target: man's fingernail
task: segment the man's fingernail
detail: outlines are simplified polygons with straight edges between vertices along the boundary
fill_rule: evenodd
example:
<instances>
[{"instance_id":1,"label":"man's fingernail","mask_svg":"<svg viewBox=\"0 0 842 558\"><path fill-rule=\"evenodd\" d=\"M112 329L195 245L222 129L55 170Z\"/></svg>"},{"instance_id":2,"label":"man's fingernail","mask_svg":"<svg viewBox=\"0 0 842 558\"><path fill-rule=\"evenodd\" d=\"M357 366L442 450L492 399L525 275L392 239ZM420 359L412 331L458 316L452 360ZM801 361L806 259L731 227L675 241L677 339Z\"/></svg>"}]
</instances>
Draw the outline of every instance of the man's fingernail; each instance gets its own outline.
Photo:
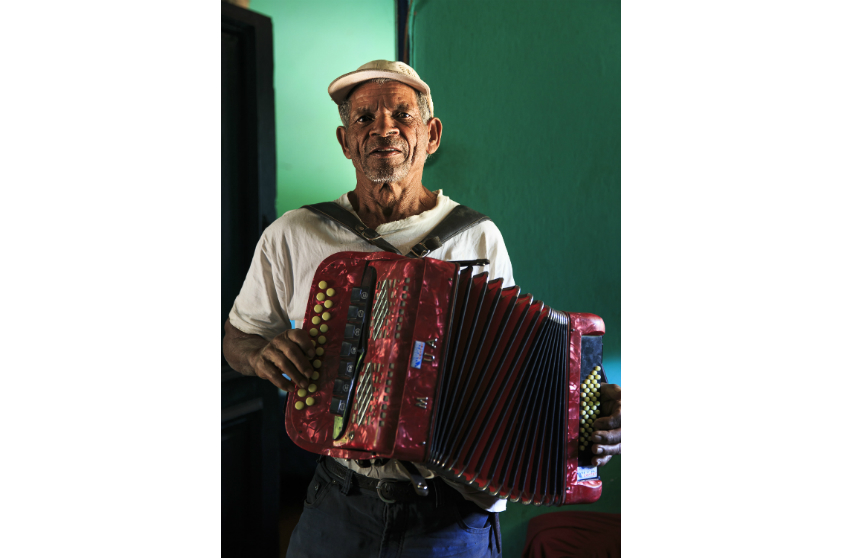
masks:
<instances>
[{"instance_id":1,"label":"man's fingernail","mask_svg":"<svg viewBox=\"0 0 842 558\"><path fill-rule=\"evenodd\" d=\"M596 435L591 438L595 441L599 442L603 441L603 440L602 436Z\"/></svg>"},{"instance_id":2,"label":"man's fingernail","mask_svg":"<svg viewBox=\"0 0 842 558\"><path fill-rule=\"evenodd\" d=\"M596 447L594 453L599 455L603 453L603 449L600 447Z\"/></svg>"}]
</instances>

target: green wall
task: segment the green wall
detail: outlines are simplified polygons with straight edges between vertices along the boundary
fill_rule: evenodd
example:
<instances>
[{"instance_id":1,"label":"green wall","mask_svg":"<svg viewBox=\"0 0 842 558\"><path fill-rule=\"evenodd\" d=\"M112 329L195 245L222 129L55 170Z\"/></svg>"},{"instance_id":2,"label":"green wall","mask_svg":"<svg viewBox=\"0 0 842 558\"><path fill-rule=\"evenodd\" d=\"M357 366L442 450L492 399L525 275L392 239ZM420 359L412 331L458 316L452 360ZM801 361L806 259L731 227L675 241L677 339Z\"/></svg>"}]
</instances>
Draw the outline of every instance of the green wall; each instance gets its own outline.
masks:
<instances>
[{"instance_id":1,"label":"green wall","mask_svg":"<svg viewBox=\"0 0 842 558\"><path fill-rule=\"evenodd\" d=\"M355 187L355 173L352 165L343 155L335 137L335 128L341 124L336 107L326 91L331 81L369 61L377 59L396 59L395 0L251 0L250 10L272 17L274 42L277 143L277 170L278 192L276 206L278 215L306 204L333 200Z\"/></svg>"},{"instance_id":2,"label":"green wall","mask_svg":"<svg viewBox=\"0 0 842 558\"><path fill-rule=\"evenodd\" d=\"M606 320L605 367L611 382L620 383L620 1L508 0L415 0L413 7L411 64L430 86L437 115L443 122L442 146L425 168L424 185L432 189L441 188L456 200L491 216L502 232L511 256L516 282L556 309L597 313ZM527 522L533 515L559 510L512 504L502 516L504 556L518 556L525 540ZM620 513L620 458L615 458L601 473L605 482L602 499L596 504L563 508Z\"/></svg>"}]
</instances>

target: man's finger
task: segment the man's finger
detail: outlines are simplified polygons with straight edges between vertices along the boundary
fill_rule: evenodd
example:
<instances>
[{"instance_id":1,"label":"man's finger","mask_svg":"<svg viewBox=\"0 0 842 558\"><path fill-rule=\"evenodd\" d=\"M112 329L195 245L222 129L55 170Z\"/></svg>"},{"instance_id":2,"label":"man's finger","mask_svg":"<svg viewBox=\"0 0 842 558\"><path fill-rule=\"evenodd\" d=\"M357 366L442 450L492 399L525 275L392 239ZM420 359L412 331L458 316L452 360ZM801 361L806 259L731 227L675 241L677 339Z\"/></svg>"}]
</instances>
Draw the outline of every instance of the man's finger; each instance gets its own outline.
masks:
<instances>
[{"instance_id":1,"label":"man's finger","mask_svg":"<svg viewBox=\"0 0 842 558\"><path fill-rule=\"evenodd\" d=\"M593 423L594 430L613 430L621 428L621 411L619 406L608 416L597 418Z\"/></svg>"},{"instance_id":2,"label":"man's finger","mask_svg":"<svg viewBox=\"0 0 842 558\"><path fill-rule=\"evenodd\" d=\"M310 335L302 330L286 330L271 341L271 347L284 355L293 365L296 373L308 379L312 377L314 369L307 356L315 356L315 351L310 340Z\"/></svg>"},{"instance_id":3,"label":"man's finger","mask_svg":"<svg viewBox=\"0 0 842 558\"><path fill-rule=\"evenodd\" d=\"M256 368L255 371L258 377L269 381L278 388L288 392L294 390L297 386L291 381L283 376L282 371L266 358L261 358L260 362Z\"/></svg>"},{"instance_id":4,"label":"man's finger","mask_svg":"<svg viewBox=\"0 0 842 558\"><path fill-rule=\"evenodd\" d=\"M617 455L621 453L621 444L610 445L602 444L594 444L591 449L594 455L598 457L602 457L608 455Z\"/></svg>"},{"instance_id":5,"label":"man's finger","mask_svg":"<svg viewBox=\"0 0 842 558\"><path fill-rule=\"evenodd\" d=\"M615 400L618 401L621 399L621 387L615 384L606 384L608 383L600 385L600 399L603 401Z\"/></svg>"},{"instance_id":6,"label":"man's finger","mask_svg":"<svg viewBox=\"0 0 842 558\"><path fill-rule=\"evenodd\" d=\"M279 349L295 369L295 372L306 378L309 383L309 378L313 376L314 369L311 362L298 344L289 339L282 343Z\"/></svg>"},{"instance_id":7,"label":"man's finger","mask_svg":"<svg viewBox=\"0 0 842 558\"><path fill-rule=\"evenodd\" d=\"M595 430L591 436L591 440L596 443L613 445L621 442L621 429L615 430Z\"/></svg>"},{"instance_id":8,"label":"man's finger","mask_svg":"<svg viewBox=\"0 0 842 558\"><path fill-rule=\"evenodd\" d=\"M271 380L273 384L280 389L286 392L290 393L297 389L301 389L293 383L293 382L282 375L277 376L277 381Z\"/></svg>"},{"instance_id":9,"label":"man's finger","mask_svg":"<svg viewBox=\"0 0 842 558\"><path fill-rule=\"evenodd\" d=\"M300 372L297 366L282 352L273 346L269 345L263 352L264 362L274 365L273 368L280 371L281 374L284 374L288 377L299 387L306 388L309 384L309 378Z\"/></svg>"},{"instance_id":10,"label":"man's finger","mask_svg":"<svg viewBox=\"0 0 842 558\"><path fill-rule=\"evenodd\" d=\"M593 457L591 462L593 466L601 467L606 465L610 460L612 456L610 455L603 456L597 456Z\"/></svg>"},{"instance_id":11,"label":"man's finger","mask_svg":"<svg viewBox=\"0 0 842 558\"><path fill-rule=\"evenodd\" d=\"M282 334L290 341L297 345L300 349L307 357L312 358L315 356L315 350L312 342L311 341L312 338L309 333L301 329L292 329L286 331Z\"/></svg>"}]
</instances>

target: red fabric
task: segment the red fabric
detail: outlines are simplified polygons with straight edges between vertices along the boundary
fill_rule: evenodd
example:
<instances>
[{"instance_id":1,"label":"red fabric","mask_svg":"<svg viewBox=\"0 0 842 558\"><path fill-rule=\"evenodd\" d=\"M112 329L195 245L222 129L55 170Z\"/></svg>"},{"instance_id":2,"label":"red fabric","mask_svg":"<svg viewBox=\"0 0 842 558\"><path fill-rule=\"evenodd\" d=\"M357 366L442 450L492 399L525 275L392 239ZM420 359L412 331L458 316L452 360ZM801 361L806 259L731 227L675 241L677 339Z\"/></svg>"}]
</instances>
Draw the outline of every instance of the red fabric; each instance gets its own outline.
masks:
<instances>
[{"instance_id":1,"label":"red fabric","mask_svg":"<svg viewBox=\"0 0 842 558\"><path fill-rule=\"evenodd\" d=\"M529 521L525 546L521 558L619 558L621 533L620 522L620 514L614 514L594 512L562 511L549 513L534 517Z\"/></svg>"}]
</instances>

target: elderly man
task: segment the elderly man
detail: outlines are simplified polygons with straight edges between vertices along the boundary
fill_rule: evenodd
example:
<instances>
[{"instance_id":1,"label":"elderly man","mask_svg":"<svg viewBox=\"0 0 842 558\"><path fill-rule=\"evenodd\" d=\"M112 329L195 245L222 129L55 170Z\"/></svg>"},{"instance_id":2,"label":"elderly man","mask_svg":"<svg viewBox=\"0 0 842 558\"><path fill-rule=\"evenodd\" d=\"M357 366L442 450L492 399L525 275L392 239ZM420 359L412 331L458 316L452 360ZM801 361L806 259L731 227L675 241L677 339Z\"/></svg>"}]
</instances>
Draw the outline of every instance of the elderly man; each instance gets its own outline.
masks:
<instances>
[{"instance_id":1,"label":"elderly man","mask_svg":"<svg viewBox=\"0 0 842 558\"><path fill-rule=\"evenodd\" d=\"M315 355L308 333L300 329L305 313L309 287L318 264L330 254L342 251L375 251L382 249L370 237L378 235L406 255L458 206L440 190L433 192L421 184L425 159L440 147L443 123L434 116L430 90L413 69L403 63L377 60L338 78L328 87L343 122L335 134L346 158L351 160L356 171L356 187L334 203L362 222L359 228L378 233L367 237L309 209L290 210L265 230L258 245L247 278L228 318L223 348L226 359L240 373L262 377L285 391L307 386L314 372L310 361ZM498 556L501 551L497 513L505 509L505 501L435 476L421 466L418 470L430 480L430 494L422 498L411 489L406 469L398 462L359 462L327 458L321 459L307 493L305 508L291 541L288 555L297 557L318 556ZM490 264L478 270L503 279L504 286L514 285L509 257L499 230L487 219L451 237L427 256L444 260L490 260ZM603 465L620 450L620 398L617 386L603 388L603 407L610 415L595 421L594 465ZM379 479L394 479L389 503L380 498L375 487Z\"/></svg>"}]
</instances>

